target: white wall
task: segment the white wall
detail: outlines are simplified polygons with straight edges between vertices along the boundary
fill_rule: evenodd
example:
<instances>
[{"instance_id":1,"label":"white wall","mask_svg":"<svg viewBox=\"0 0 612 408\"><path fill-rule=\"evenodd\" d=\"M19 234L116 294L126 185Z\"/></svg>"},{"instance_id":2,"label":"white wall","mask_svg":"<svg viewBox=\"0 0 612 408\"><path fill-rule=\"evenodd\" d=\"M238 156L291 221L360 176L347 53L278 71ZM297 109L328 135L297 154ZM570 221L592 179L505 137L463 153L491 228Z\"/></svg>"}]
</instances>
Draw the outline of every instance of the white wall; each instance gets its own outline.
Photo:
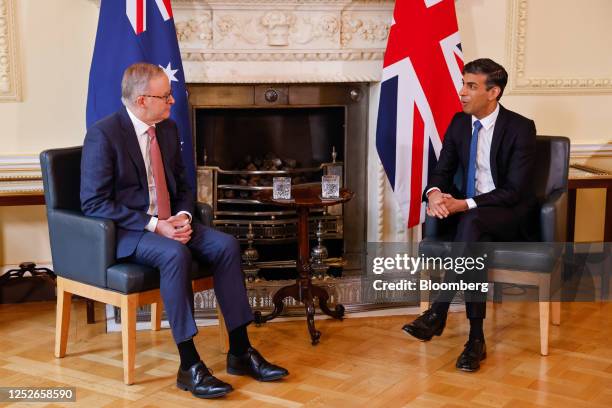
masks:
<instances>
[{"instance_id":1,"label":"white wall","mask_svg":"<svg viewBox=\"0 0 612 408\"><path fill-rule=\"evenodd\" d=\"M93 2L85 0L15 0L16 34L22 90L22 102L0 102L0 121L3 125L0 148L0 156L36 154L47 148L82 144L85 127L85 104L87 92L87 80L97 25L98 9ZM49 247L44 206L26 206L22 207L0 207L0 265L15 264L29 259L38 263L49 263L51 258Z\"/></svg>"},{"instance_id":2,"label":"white wall","mask_svg":"<svg viewBox=\"0 0 612 408\"><path fill-rule=\"evenodd\" d=\"M93 2L84 0L16 0L16 6L18 48L21 62L21 73L23 88L22 102L0 104L0 121L3 125L3 133L0 154L37 154L45 148L74 145L82 142L85 128L85 104L87 92L87 82L97 23L98 8Z\"/></svg>"}]
</instances>

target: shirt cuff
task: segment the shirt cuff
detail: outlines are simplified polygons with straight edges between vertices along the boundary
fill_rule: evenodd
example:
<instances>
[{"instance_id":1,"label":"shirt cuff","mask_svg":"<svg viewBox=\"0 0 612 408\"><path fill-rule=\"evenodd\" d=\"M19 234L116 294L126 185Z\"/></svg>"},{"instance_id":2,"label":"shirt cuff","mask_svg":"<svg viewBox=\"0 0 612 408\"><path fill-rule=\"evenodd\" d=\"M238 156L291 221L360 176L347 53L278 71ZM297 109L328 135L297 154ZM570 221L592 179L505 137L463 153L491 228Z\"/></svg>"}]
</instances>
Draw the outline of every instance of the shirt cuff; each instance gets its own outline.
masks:
<instances>
[{"instance_id":1,"label":"shirt cuff","mask_svg":"<svg viewBox=\"0 0 612 408\"><path fill-rule=\"evenodd\" d=\"M465 199L468 206L468 209L473 209L477 207L477 205L475 201L471 198Z\"/></svg>"},{"instance_id":2,"label":"shirt cuff","mask_svg":"<svg viewBox=\"0 0 612 408\"><path fill-rule=\"evenodd\" d=\"M193 222L192 221L192 216L189 212L185 211L180 211L176 214L177 216L183 214L187 215L189 219L189 223Z\"/></svg>"},{"instance_id":3,"label":"shirt cuff","mask_svg":"<svg viewBox=\"0 0 612 408\"><path fill-rule=\"evenodd\" d=\"M152 216L150 220L146 226L145 227L146 230L151 232L155 232L158 221L158 218L154 216Z\"/></svg>"},{"instance_id":4,"label":"shirt cuff","mask_svg":"<svg viewBox=\"0 0 612 408\"><path fill-rule=\"evenodd\" d=\"M428 194L432 191L436 190L438 191L442 191L437 187L433 187L429 189L428 189L425 194L426 197L428 197Z\"/></svg>"}]
</instances>

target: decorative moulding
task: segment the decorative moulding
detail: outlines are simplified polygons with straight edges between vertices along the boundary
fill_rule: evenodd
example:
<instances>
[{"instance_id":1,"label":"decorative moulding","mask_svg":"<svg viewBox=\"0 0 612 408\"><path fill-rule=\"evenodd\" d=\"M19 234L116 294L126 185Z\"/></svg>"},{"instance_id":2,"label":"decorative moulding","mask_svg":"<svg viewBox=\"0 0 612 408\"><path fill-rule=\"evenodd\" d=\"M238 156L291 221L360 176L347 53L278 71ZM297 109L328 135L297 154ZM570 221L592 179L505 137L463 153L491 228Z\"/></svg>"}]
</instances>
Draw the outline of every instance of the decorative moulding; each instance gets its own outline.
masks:
<instances>
[{"instance_id":1,"label":"decorative moulding","mask_svg":"<svg viewBox=\"0 0 612 408\"><path fill-rule=\"evenodd\" d=\"M14 0L0 0L0 101L12 102L21 100L21 84L20 77L19 58L17 50L17 31L15 13L15 5Z\"/></svg>"},{"instance_id":2,"label":"decorative moulding","mask_svg":"<svg viewBox=\"0 0 612 408\"><path fill-rule=\"evenodd\" d=\"M526 53L528 41L527 35L528 23L528 6L531 0L509 0L508 21L509 53L510 69L509 93L514 94L579 94L612 93L612 74L608 77L591 77L579 76L571 77L549 76L544 77L530 75L526 68ZM571 30L572 26L565 29Z\"/></svg>"},{"instance_id":3,"label":"decorative moulding","mask_svg":"<svg viewBox=\"0 0 612 408\"><path fill-rule=\"evenodd\" d=\"M17 193L29 193L42 191L42 178L38 155L0 155L0 194Z\"/></svg>"},{"instance_id":4,"label":"decorative moulding","mask_svg":"<svg viewBox=\"0 0 612 408\"><path fill-rule=\"evenodd\" d=\"M612 158L612 143L605 144L585 144L571 145L570 152L570 156L573 158Z\"/></svg>"}]
</instances>

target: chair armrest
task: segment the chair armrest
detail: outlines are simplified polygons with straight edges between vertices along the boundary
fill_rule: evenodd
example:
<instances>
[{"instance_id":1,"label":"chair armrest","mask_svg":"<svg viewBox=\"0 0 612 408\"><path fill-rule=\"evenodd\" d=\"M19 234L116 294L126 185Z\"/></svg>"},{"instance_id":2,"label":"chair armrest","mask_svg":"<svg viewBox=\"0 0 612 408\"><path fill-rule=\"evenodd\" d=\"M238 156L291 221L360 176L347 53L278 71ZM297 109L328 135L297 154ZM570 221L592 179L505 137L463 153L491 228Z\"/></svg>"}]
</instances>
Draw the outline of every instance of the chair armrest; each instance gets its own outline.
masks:
<instances>
[{"instance_id":1,"label":"chair armrest","mask_svg":"<svg viewBox=\"0 0 612 408\"><path fill-rule=\"evenodd\" d=\"M213 215L212 208L209 204L200 202L196 202L196 217L203 225L211 227L212 225Z\"/></svg>"},{"instance_id":2,"label":"chair armrest","mask_svg":"<svg viewBox=\"0 0 612 408\"><path fill-rule=\"evenodd\" d=\"M542 205L540 213L541 236L541 240L545 242L566 242L567 220L567 191L561 190L557 190L550 194L546 201Z\"/></svg>"},{"instance_id":3,"label":"chair armrest","mask_svg":"<svg viewBox=\"0 0 612 408\"><path fill-rule=\"evenodd\" d=\"M65 210L49 210L47 214L48 219L53 265L56 274L69 279L103 288L107 286L107 268L116 262L115 254L116 248L116 236L114 223L109 220L85 216L78 212Z\"/></svg>"}]
</instances>

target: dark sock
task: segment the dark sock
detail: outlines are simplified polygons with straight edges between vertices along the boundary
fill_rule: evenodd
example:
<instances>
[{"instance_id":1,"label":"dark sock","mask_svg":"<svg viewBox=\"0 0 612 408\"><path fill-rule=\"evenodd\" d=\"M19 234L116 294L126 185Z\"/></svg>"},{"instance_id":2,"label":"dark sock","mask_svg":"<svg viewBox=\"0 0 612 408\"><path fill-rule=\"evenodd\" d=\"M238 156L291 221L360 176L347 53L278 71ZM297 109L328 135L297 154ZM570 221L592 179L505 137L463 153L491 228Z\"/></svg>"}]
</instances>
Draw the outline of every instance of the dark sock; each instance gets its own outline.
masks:
<instances>
[{"instance_id":1,"label":"dark sock","mask_svg":"<svg viewBox=\"0 0 612 408\"><path fill-rule=\"evenodd\" d=\"M431 307L432 312L436 313L442 317L446 317L449 309L450 303L446 302L434 302Z\"/></svg>"},{"instance_id":2,"label":"dark sock","mask_svg":"<svg viewBox=\"0 0 612 408\"><path fill-rule=\"evenodd\" d=\"M470 325L469 340L473 340L477 339L484 340L483 323L483 319L469 319L470 321Z\"/></svg>"},{"instance_id":3,"label":"dark sock","mask_svg":"<svg viewBox=\"0 0 612 408\"><path fill-rule=\"evenodd\" d=\"M180 363L182 371L188 369L200 361L200 357L196 349L192 338L177 344L178 349L180 357Z\"/></svg>"},{"instance_id":4,"label":"dark sock","mask_svg":"<svg viewBox=\"0 0 612 408\"><path fill-rule=\"evenodd\" d=\"M246 324L236 328L229 332L229 353L235 356L240 356L246 353L248 349L251 345L249 341L248 334L246 329L248 324Z\"/></svg>"}]
</instances>

